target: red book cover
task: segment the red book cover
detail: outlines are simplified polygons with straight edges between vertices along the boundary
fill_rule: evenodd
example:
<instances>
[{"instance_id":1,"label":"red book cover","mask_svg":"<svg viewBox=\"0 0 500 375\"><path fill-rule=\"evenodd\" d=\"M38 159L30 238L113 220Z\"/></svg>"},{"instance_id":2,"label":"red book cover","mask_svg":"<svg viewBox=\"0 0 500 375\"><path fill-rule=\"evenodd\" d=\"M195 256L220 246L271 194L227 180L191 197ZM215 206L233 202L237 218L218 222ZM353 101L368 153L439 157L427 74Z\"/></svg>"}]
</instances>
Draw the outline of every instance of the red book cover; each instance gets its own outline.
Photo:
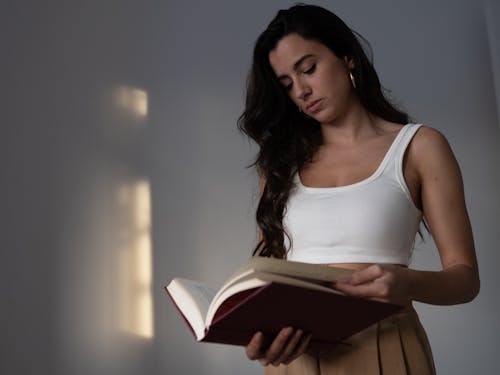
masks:
<instances>
[{"instance_id":1,"label":"red book cover","mask_svg":"<svg viewBox=\"0 0 500 375\"><path fill-rule=\"evenodd\" d=\"M338 343L342 340L403 309L402 306L354 297L291 285L274 282L270 282L262 286L237 293L224 301L217 311L210 325L201 341L246 346L256 331L263 332L267 340L272 340L276 334L284 327L289 326L302 329L305 333L312 333L312 341L319 345ZM176 304L180 312L184 315Z\"/></svg>"}]
</instances>

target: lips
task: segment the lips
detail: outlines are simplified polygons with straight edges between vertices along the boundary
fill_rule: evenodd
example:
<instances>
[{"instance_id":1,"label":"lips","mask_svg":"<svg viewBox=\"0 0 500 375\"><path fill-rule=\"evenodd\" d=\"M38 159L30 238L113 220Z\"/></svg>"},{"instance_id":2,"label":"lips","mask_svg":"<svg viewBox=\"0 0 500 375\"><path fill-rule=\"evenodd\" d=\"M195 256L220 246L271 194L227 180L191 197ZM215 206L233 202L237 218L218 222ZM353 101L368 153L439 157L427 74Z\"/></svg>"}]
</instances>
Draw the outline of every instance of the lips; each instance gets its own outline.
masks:
<instances>
[{"instance_id":1,"label":"lips","mask_svg":"<svg viewBox=\"0 0 500 375\"><path fill-rule=\"evenodd\" d=\"M316 100L307 105L306 109L307 111L312 113L317 111L320 107L322 99L317 99L319 100Z\"/></svg>"}]
</instances>

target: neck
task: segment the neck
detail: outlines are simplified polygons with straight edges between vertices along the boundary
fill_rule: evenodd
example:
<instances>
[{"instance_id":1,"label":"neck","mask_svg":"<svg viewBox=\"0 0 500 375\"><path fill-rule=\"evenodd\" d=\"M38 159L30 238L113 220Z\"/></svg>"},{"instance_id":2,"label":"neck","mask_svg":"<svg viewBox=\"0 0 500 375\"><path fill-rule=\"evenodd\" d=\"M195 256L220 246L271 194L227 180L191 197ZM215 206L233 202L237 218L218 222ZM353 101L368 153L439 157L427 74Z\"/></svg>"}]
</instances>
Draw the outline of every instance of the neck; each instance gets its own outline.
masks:
<instances>
[{"instance_id":1,"label":"neck","mask_svg":"<svg viewBox=\"0 0 500 375\"><path fill-rule=\"evenodd\" d=\"M383 120L369 113L361 104L357 99L353 99L351 104L346 112L331 122L325 123L321 123L321 127L324 145L329 144L351 144L356 142L365 137L371 136L376 133L380 123Z\"/></svg>"}]
</instances>

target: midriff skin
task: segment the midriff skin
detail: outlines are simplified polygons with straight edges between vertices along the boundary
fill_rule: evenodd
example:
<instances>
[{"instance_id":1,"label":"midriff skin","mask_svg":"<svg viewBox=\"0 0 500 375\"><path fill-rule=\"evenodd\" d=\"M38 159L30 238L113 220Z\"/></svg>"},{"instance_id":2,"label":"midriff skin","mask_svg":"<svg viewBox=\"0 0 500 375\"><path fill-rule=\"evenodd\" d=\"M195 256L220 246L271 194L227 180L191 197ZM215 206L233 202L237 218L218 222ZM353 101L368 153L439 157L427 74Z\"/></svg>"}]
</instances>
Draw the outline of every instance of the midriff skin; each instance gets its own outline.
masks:
<instances>
[{"instance_id":1,"label":"midriff skin","mask_svg":"<svg viewBox=\"0 0 500 375\"><path fill-rule=\"evenodd\" d=\"M372 263L334 263L330 264L326 264L327 266L332 267L336 267L349 269L354 270L362 270L374 264ZM404 267L408 267L405 265L398 265Z\"/></svg>"},{"instance_id":2,"label":"midriff skin","mask_svg":"<svg viewBox=\"0 0 500 375\"><path fill-rule=\"evenodd\" d=\"M371 265L373 265L370 263L330 263L332 264L327 264L327 266L332 267L336 267L349 269L356 270L361 270L366 268Z\"/></svg>"}]
</instances>

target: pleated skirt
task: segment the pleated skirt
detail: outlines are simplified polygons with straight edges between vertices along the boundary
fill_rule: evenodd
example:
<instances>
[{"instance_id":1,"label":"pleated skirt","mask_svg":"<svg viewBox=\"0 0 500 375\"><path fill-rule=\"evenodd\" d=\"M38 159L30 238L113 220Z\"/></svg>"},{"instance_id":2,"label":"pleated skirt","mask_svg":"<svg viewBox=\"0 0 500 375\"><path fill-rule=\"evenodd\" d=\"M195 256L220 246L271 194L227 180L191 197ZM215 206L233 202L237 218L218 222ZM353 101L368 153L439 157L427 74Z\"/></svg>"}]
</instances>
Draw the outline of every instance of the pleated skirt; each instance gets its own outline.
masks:
<instances>
[{"instance_id":1,"label":"pleated skirt","mask_svg":"<svg viewBox=\"0 0 500 375\"><path fill-rule=\"evenodd\" d=\"M413 307L409 307L403 312L399 313L377 323L345 340L345 344L341 344L334 347L319 351L304 354L288 365L270 366L265 367L265 375L355 375L359 374L380 375L423 375L436 374L430 345L427 336Z\"/></svg>"}]
</instances>

